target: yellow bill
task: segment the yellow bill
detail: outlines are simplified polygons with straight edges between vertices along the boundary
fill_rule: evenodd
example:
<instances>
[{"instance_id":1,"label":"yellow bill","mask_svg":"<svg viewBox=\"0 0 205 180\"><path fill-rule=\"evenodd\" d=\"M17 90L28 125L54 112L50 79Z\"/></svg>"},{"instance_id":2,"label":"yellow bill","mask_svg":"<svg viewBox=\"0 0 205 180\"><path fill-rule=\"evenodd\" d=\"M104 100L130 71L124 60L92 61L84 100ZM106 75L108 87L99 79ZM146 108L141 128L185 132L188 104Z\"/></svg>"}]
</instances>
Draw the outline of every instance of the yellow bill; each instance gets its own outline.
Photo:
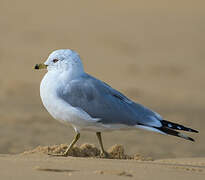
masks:
<instances>
[{"instance_id":1,"label":"yellow bill","mask_svg":"<svg viewBox=\"0 0 205 180\"><path fill-rule=\"evenodd\" d=\"M36 64L34 68L35 69L46 69L47 67L48 66L42 63L39 64Z\"/></svg>"}]
</instances>

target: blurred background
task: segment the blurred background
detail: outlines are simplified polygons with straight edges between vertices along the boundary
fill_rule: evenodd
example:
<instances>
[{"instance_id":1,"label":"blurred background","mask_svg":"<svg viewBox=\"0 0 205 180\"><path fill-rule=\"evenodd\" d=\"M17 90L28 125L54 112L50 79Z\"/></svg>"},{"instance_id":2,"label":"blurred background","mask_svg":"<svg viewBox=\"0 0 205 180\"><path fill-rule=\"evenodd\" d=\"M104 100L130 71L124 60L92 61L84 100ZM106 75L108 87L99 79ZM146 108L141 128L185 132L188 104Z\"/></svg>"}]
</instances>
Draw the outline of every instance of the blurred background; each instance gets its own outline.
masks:
<instances>
[{"instance_id":1,"label":"blurred background","mask_svg":"<svg viewBox=\"0 0 205 180\"><path fill-rule=\"evenodd\" d=\"M0 7L0 131L0 153L19 153L40 145L50 145L70 142L75 134L71 127L65 127L50 116L43 107L40 99L39 90L40 82L46 71L33 71L33 66L37 63L45 61L50 52L56 49L67 48L74 49L80 54L87 72L106 82L132 99L145 105L160 113L166 119L189 126L200 131L200 134L193 134L192 137L196 139L195 143L190 142L177 138L140 130L107 133L103 134L104 145L107 148L114 144L123 144L127 153L140 153L157 158L184 157L195 157L204 156L205 148L204 140L205 136L204 128L205 124L204 114L205 100L204 66L205 62L205 20L204 1L176 0L165 1L161 0L128 0L108 0L100 1L88 0L42 1L38 0L32 1L25 0L17 1L0 0ZM95 134L84 131L78 144L87 142L99 145Z\"/></svg>"}]
</instances>

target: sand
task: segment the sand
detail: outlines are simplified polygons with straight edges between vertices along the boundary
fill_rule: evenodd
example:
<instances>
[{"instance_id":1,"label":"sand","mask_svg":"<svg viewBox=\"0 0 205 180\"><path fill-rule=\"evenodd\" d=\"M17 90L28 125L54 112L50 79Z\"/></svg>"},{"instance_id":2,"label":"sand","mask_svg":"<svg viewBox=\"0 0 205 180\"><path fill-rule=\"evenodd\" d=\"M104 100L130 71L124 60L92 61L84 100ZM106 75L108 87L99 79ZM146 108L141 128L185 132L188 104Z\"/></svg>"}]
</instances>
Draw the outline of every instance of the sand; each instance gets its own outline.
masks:
<instances>
[{"instance_id":1,"label":"sand","mask_svg":"<svg viewBox=\"0 0 205 180\"><path fill-rule=\"evenodd\" d=\"M199 158L173 159L167 159L151 161L122 160L91 158L69 157L56 157L40 154L30 154L25 155L0 155L0 167L1 179L7 180L14 179L50 179L48 180L57 179L102 179L139 179L144 180L148 179L159 180L165 179L167 180L176 179L187 180L200 179L204 179L205 175L205 158Z\"/></svg>"},{"instance_id":2,"label":"sand","mask_svg":"<svg viewBox=\"0 0 205 180\"><path fill-rule=\"evenodd\" d=\"M195 179L204 179L205 135L204 127L205 87L204 79L205 55L204 51L205 43L205 13L204 9L205 5L204 1L174 0L170 1L158 0L137 1L111 0L98 1L90 0L83 1L69 0L55 1L41 0L29 1L24 0L18 1L10 1L2 0L0 8L0 129L0 169L1 179L41 179L51 179L75 177L79 179L83 177L109 179L119 178L152 179ZM115 144L121 144L124 149L125 157L137 155L154 161L148 161L104 159L85 157L71 157L61 158L48 156L44 154L35 153L21 154L26 151L32 151L36 148L55 147L60 144L64 147L71 142L74 135L72 127L66 127L53 119L46 111L42 105L39 94L39 85L45 71L35 71L31 68L37 63L44 62L50 52L60 48L71 48L77 51L81 55L86 71L104 81L123 93L130 98L147 106L158 112L167 120L186 125L198 130L199 134L189 134L196 140L195 144L175 137L165 136L143 130L102 133L104 145L107 150ZM98 153L99 144L94 133L82 132L78 147L85 143L91 144L95 150L92 154Z\"/></svg>"},{"instance_id":3,"label":"sand","mask_svg":"<svg viewBox=\"0 0 205 180\"><path fill-rule=\"evenodd\" d=\"M131 156L125 154L123 145L114 145L108 150L109 158L101 158L99 155L99 149L91 144L83 144L83 145L74 147L68 157L61 157L50 155L48 155L48 152L58 154L65 150L67 146L64 144L57 145L41 147L41 146L29 151L26 151L18 155L0 155L0 168L1 178L6 180L9 179L50 179L48 180L57 179L66 179L70 178L79 179L119 179L153 179L159 180L164 179L169 180L173 179L190 180L195 178L198 179L204 179L205 175L205 158L189 158L167 159L155 160L137 155Z\"/></svg>"},{"instance_id":4,"label":"sand","mask_svg":"<svg viewBox=\"0 0 205 180\"><path fill-rule=\"evenodd\" d=\"M150 161L154 160L150 157L145 157L139 154L135 154L131 155L126 154L123 146L122 145L118 145L116 144L109 148L106 152L106 156L102 155L99 148L92 144L85 143L80 146L76 146L76 145L69 151L68 156L79 157L88 157L97 158L116 159L124 159L129 160L127 159L146 161ZM32 154L39 153L48 155L58 156L62 154L63 154L68 147L68 145L64 144L59 144L61 145L45 146L39 146L32 150L29 150L22 153L22 155Z\"/></svg>"}]
</instances>

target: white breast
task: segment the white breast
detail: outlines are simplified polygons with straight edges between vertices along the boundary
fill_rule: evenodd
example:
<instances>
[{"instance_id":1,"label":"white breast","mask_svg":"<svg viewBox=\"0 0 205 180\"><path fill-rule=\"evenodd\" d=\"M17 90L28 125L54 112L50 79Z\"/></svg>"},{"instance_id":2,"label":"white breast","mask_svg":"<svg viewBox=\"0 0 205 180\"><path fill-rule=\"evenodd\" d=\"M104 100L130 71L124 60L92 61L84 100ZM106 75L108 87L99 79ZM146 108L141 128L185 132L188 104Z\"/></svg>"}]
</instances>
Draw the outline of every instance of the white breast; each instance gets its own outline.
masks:
<instances>
[{"instance_id":1,"label":"white breast","mask_svg":"<svg viewBox=\"0 0 205 180\"><path fill-rule=\"evenodd\" d=\"M64 123L71 123L75 128L76 129L83 129L91 125L95 124L95 122L99 119L95 119L91 117L91 116L81 109L72 106L59 97L58 98L57 91L63 87L64 86L64 82L63 81L59 81L55 73L48 72L44 77L42 80L40 87L40 94L43 104L47 110L55 119L60 121Z\"/></svg>"}]
</instances>

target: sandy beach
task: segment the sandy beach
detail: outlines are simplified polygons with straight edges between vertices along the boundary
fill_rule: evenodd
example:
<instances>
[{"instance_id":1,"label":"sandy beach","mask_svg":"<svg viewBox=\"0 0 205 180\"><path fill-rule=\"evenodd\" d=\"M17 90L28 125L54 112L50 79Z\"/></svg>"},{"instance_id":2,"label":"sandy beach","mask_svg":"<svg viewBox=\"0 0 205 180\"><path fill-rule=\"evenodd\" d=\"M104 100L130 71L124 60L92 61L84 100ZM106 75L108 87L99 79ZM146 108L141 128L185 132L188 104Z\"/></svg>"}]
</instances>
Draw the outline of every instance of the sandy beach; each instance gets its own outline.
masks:
<instances>
[{"instance_id":1,"label":"sandy beach","mask_svg":"<svg viewBox=\"0 0 205 180\"><path fill-rule=\"evenodd\" d=\"M170 180L174 178L183 180L204 179L205 173L205 158L168 159L158 160L152 162L128 160L114 160L86 158L79 158L70 157L66 158L56 157L50 157L42 155L30 155L26 156L12 155L1 155L0 158L1 163L0 164L1 178L6 180L9 179L40 179L50 179L48 180L57 179L80 179L84 178L91 179L139 179L144 180L151 179L156 180L163 179Z\"/></svg>"},{"instance_id":2,"label":"sandy beach","mask_svg":"<svg viewBox=\"0 0 205 180\"><path fill-rule=\"evenodd\" d=\"M205 155L205 131L203 131L205 124L204 118L205 96L204 72L205 58L204 48L205 44L204 22L205 14L203 1L167 1L157 0L139 1L107 0L99 2L90 0L84 1L39 1L7 1L3 0L0 9L0 68L0 169L1 179L66 179L70 176L79 180L83 177L97 179L131 178L140 179L182 179L204 179ZM145 157L151 157L152 161L125 160L73 157L62 158L58 157L51 157L45 154L37 153L21 154L26 151L31 151L39 146L43 147L70 143L74 135L72 127L66 127L53 119L44 108L41 102L39 92L40 81L46 72L42 71L38 72L33 69L34 65L45 61L49 53L56 49L71 48L80 54L86 71L104 81L130 98L145 105L161 114L166 119L199 130L200 134L188 134L197 141L193 143L175 137L167 136L141 130L103 133L103 141L106 149L116 144L122 145L128 155L139 154ZM89 143L99 147L95 134L88 132L82 132L78 145Z\"/></svg>"}]
</instances>

